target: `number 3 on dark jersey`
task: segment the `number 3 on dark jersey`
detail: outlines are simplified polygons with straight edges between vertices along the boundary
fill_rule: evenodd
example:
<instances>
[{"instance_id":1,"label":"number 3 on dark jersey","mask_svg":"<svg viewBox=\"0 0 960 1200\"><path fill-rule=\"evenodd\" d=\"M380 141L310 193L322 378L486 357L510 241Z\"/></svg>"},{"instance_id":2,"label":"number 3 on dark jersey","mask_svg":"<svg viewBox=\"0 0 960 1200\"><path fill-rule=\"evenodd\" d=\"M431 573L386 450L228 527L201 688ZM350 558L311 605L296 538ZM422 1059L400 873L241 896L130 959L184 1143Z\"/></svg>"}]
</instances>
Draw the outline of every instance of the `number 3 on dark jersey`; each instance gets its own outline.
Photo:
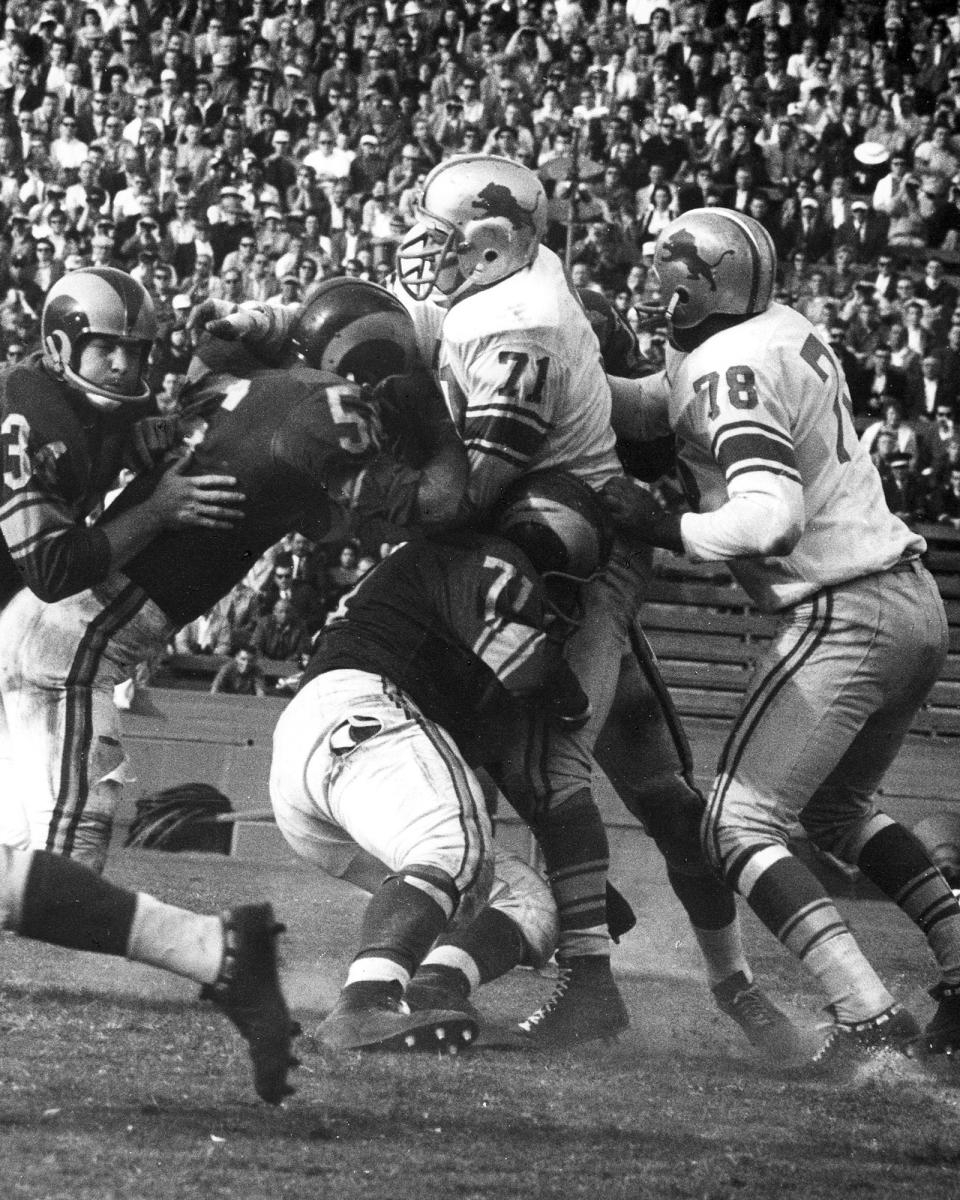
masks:
<instances>
[{"instance_id":1,"label":"number 3 on dark jersey","mask_svg":"<svg viewBox=\"0 0 960 1200\"><path fill-rule=\"evenodd\" d=\"M837 432L836 449L838 461L842 463L850 462L850 455L843 444L843 411L846 406L849 410L849 400L841 385L841 376L835 367L831 354L819 339L812 332L805 340L800 353L802 359L813 370L820 380L826 383L830 381L832 368L836 377L833 407L837 422ZM826 363L828 368L823 367L822 363Z\"/></svg>"}]
</instances>

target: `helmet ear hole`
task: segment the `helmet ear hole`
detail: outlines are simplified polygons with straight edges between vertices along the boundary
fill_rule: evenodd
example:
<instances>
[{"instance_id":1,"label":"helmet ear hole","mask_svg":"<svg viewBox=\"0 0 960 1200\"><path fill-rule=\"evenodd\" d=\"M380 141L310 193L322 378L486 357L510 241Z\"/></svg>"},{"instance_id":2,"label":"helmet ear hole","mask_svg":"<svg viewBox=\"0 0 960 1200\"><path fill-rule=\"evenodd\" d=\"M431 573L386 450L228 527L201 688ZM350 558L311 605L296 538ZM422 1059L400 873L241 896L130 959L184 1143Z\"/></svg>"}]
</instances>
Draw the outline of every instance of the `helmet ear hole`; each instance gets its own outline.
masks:
<instances>
[{"instance_id":1,"label":"helmet ear hole","mask_svg":"<svg viewBox=\"0 0 960 1200\"><path fill-rule=\"evenodd\" d=\"M498 252L492 249L487 249L483 255L485 262L492 263L499 257Z\"/></svg>"},{"instance_id":2,"label":"helmet ear hole","mask_svg":"<svg viewBox=\"0 0 960 1200\"><path fill-rule=\"evenodd\" d=\"M677 302L681 304L687 304L690 300L690 295L687 289L682 287L677 287L675 294L677 298Z\"/></svg>"}]
</instances>

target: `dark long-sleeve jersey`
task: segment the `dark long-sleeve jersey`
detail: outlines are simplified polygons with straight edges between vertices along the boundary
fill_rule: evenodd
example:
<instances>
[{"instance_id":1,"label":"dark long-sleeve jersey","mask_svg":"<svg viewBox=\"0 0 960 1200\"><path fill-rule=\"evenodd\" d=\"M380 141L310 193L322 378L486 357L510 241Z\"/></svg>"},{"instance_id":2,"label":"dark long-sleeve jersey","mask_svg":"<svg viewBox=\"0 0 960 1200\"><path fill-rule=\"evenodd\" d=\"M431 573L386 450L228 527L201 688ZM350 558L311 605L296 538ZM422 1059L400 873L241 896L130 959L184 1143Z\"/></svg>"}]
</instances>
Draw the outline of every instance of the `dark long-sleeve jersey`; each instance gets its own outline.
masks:
<instances>
[{"instance_id":1,"label":"dark long-sleeve jersey","mask_svg":"<svg viewBox=\"0 0 960 1200\"><path fill-rule=\"evenodd\" d=\"M484 737L505 736L515 724L518 703L536 697L553 700L558 710L585 708L586 700L573 673L562 658L560 644L549 636L550 616L540 581L523 553L510 542L486 535L464 533L404 544L375 567L341 602L339 608L321 632L301 685L322 673L340 669L359 669L384 676L413 699L423 713L446 729L460 744L474 744L481 724ZM484 757L495 756L494 748L487 742Z\"/></svg>"},{"instance_id":2,"label":"dark long-sleeve jersey","mask_svg":"<svg viewBox=\"0 0 960 1200\"><path fill-rule=\"evenodd\" d=\"M110 549L105 532L84 522L113 484L122 465L133 422L145 413L136 405L108 414L85 403L79 395L53 378L42 367L38 353L8 371L0 372L0 441L2 445L2 491L0 499L0 605L25 584L44 601L56 601L99 583L109 571Z\"/></svg>"},{"instance_id":3,"label":"dark long-sleeve jersey","mask_svg":"<svg viewBox=\"0 0 960 1200\"><path fill-rule=\"evenodd\" d=\"M189 475L217 474L234 476L246 497L241 520L230 529L181 528L163 533L124 566L124 572L178 625L184 625L208 610L239 581L269 547L294 528L322 538L343 504L352 499L342 491L345 482L356 490L366 484L361 472L380 473L384 517L407 525L415 512L418 474L380 456L376 416L356 385L331 374L300 366L285 370L262 366L232 343L212 343L206 347L207 360L192 390L192 401L204 408L209 424L188 468ZM161 467L131 483L109 509L108 516L142 500L155 485Z\"/></svg>"}]
</instances>

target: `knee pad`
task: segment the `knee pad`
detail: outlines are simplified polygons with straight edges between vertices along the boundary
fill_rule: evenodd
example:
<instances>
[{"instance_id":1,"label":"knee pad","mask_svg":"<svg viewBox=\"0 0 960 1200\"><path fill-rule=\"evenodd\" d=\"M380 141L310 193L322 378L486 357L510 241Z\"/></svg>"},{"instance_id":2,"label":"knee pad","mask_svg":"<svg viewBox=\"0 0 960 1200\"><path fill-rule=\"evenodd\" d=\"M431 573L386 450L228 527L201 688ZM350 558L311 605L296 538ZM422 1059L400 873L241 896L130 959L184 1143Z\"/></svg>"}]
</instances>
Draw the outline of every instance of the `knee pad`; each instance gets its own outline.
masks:
<instances>
[{"instance_id":1,"label":"knee pad","mask_svg":"<svg viewBox=\"0 0 960 1200\"><path fill-rule=\"evenodd\" d=\"M554 952L559 931L559 919L556 904L548 884L534 869L514 855L498 851L494 865L494 879L489 898L490 907L509 917L520 930L527 948L527 964L536 967L544 966Z\"/></svg>"}]
</instances>

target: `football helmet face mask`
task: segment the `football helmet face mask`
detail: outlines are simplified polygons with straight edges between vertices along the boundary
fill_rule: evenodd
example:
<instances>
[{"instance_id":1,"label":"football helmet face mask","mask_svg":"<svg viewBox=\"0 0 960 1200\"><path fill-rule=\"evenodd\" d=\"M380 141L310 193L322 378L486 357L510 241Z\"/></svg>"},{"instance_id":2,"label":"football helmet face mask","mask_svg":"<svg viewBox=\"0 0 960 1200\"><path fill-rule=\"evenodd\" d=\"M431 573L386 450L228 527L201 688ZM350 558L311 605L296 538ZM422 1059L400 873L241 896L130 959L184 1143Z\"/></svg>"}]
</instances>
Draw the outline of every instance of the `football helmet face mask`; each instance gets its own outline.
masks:
<instances>
[{"instance_id":1,"label":"football helmet face mask","mask_svg":"<svg viewBox=\"0 0 960 1200\"><path fill-rule=\"evenodd\" d=\"M41 339L45 366L59 380L82 393L91 404L105 410L115 410L123 405L144 404L151 397L146 375L150 350L157 333L157 323L152 300L143 286L123 271L107 267L89 267L69 272L56 282L47 294L41 316ZM102 381L87 380L80 372L80 361L85 344L94 336L115 339L130 347L139 360L134 387L130 390L119 390Z\"/></svg>"},{"instance_id":2,"label":"football helmet face mask","mask_svg":"<svg viewBox=\"0 0 960 1200\"><path fill-rule=\"evenodd\" d=\"M298 317L291 332L291 349L296 359L315 369L329 372L374 387L388 376L409 374L418 364L416 335L412 320L401 302L381 286L368 281L340 277L321 282Z\"/></svg>"},{"instance_id":3,"label":"football helmet face mask","mask_svg":"<svg viewBox=\"0 0 960 1200\"><path fill-rule=\"evenodd\" d=\"M435 302L447 304L503 280L531 263L546 231L547 198L538 176L517 162L486 155L465 155L447 159L432 170L426 180L417 213L417 223L402 242L397 257L397 273L400 285L417 302L432 296Z\"/></svg>"},{"instance_id":4,"label":"football helmet face mask","mask_svg":"<svg viewBox=\"0 0 960 1200\"><path fill-rule=\"evenodd\" d=\"M711 316L752 316L765 311L771 302L776 274L776 254L770 234L754 219L734 210L719 208L701 208L685 212L663 229L657 240L653 266L665 305L668 330L673 343L676 334L695 329ZM681 338L680 349L686 348L686 339Z\"/></svg>"}]
</instances>

